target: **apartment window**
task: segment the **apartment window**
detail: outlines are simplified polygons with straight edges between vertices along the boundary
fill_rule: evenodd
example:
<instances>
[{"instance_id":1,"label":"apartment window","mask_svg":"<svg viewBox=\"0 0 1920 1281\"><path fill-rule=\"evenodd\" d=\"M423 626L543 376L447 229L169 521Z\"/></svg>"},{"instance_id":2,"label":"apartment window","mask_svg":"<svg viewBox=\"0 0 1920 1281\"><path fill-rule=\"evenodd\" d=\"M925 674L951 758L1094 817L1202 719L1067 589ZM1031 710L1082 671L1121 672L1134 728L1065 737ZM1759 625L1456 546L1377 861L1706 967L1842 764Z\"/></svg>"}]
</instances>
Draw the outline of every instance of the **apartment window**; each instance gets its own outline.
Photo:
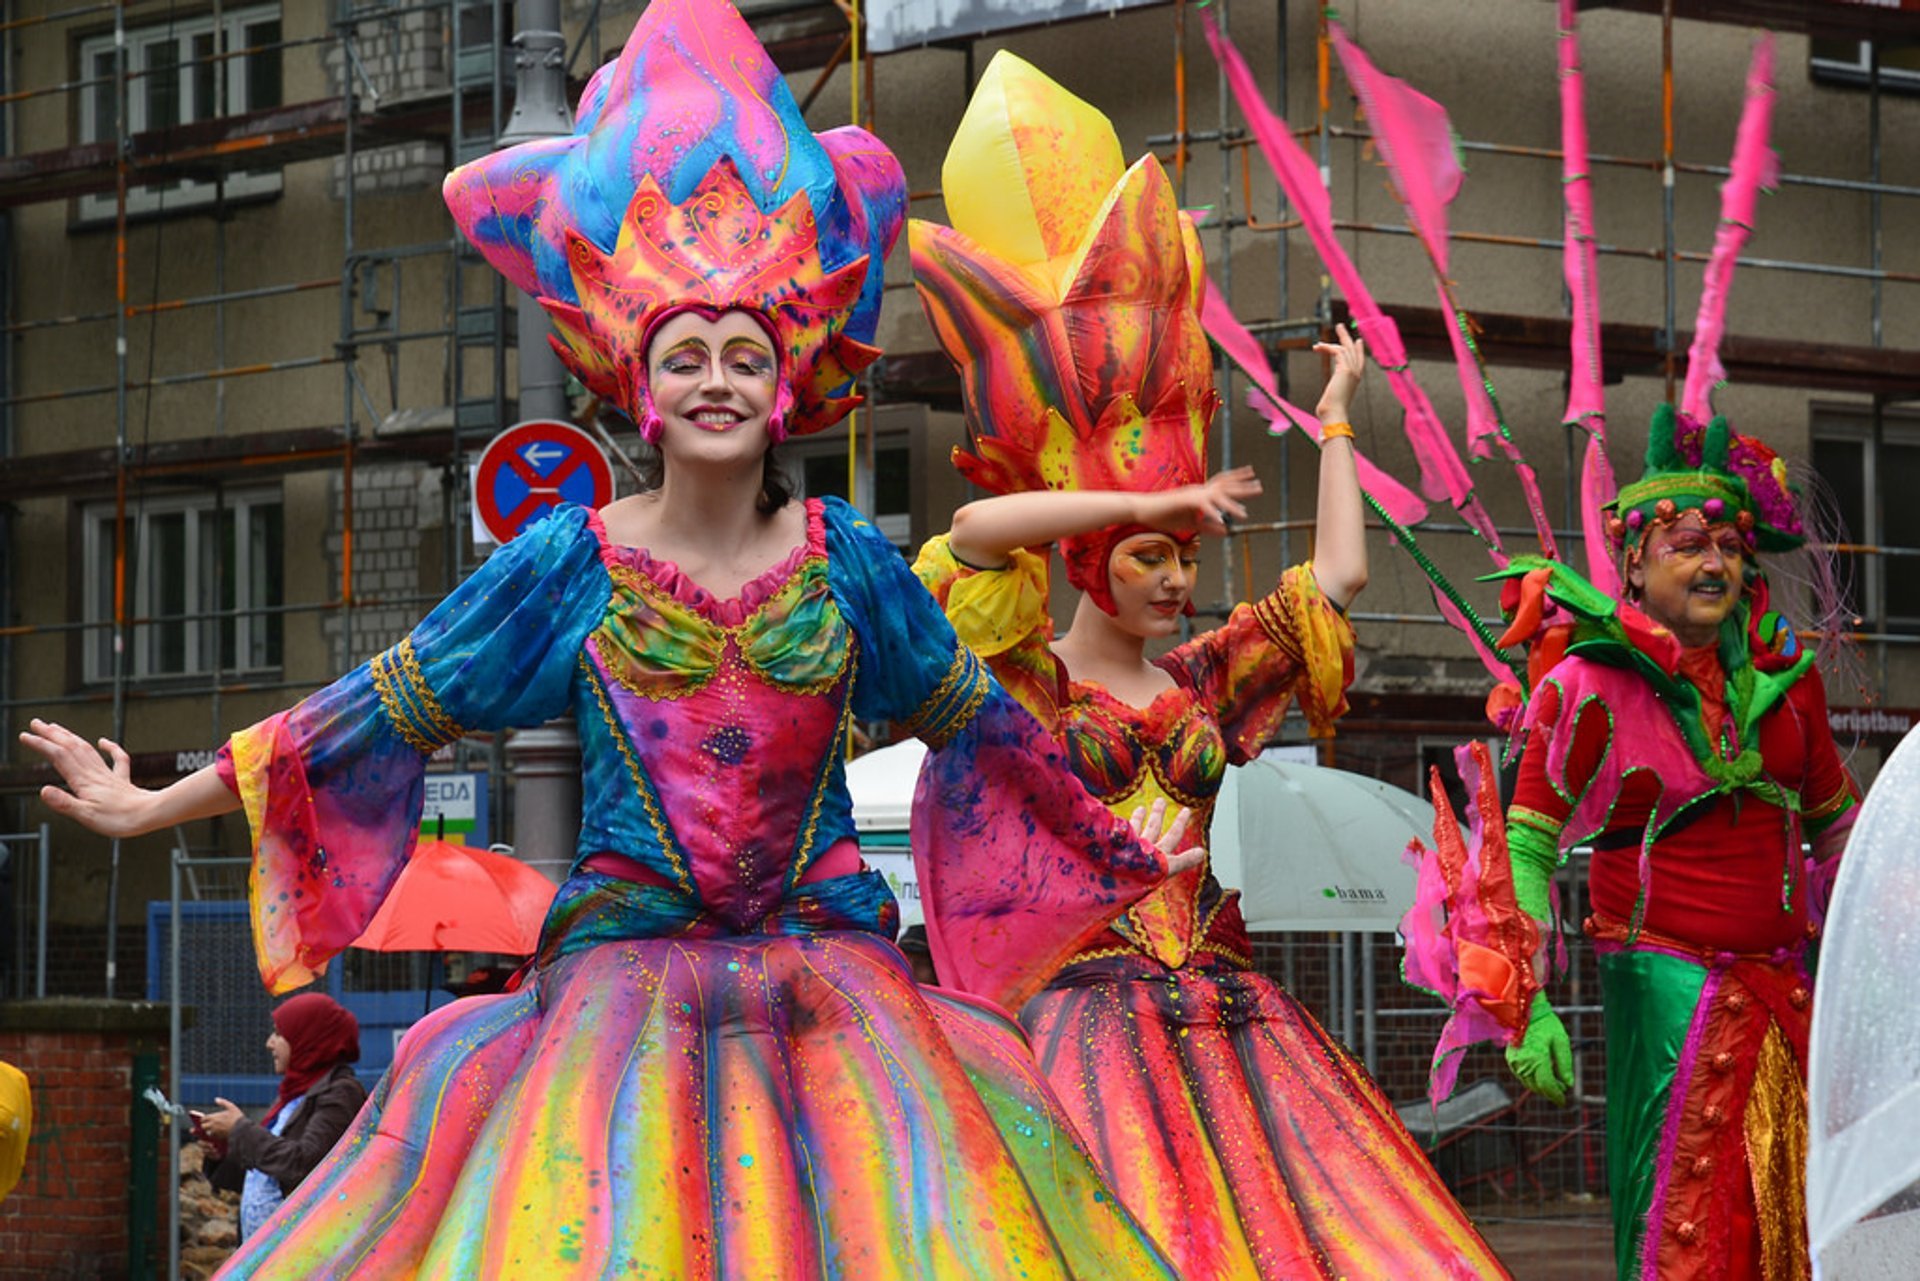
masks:
<instances>
[{"instance_id":1,"label":"apartment window","mask_svg":"<svg viewBox=\"0 0 1920 1281\"><path fill-rule=\"evenodd\" d=\"M1809 68L1811 77L1818 82L1842 85L1867 86L1871 79L1872 41L1852 39L1816 39L1810 41ZM1883 42L1880 47L1880 82L1883 90L1910 93L1920 92L1920 43L1901 43Z\"/></svg>"},{"instance_id":2,"label":"apartment window","mask_svg":"<svg viewBox=\"0 0 1920 1281\"><path fill-rule=\"evenodd\" d=\"M848 494L849 470L845 439L802 446L783 446L789 470L798 480L803 497L837 496L847 500L871 519L880 532L904 552L911 554L911 447L906 437L882 437L876 440L870 455L864 440L857 443L853 496Z\"/></svg>"},{"instance_id":3,"label":"apartment window","mask_svg":"<svg viewBox=\"0 0 1920 1281\"><path fill-rule=\"evenodd\" d=\"M131 30L127 34L127 132L132 134L169 129L221 115L237 115L279 105L282 100L281 18L278 4L234 9L223 14L218 29L210 13ZM80 133L82 142L112 142L115 128L116 60L113 35L109 33L88 38L80 44L81 76L90 83L80 102ZM215 199L217 187L212 179L192 178L129 189L129 212L152 213L203 205ZM281 189L281 173L274 169L237 171L227 174L225 188L229 199L276 193ZM79 215L84 220L114 217L114 196L96 194L80 198ZM223 80L225 101L218 100Z\"/></svg>"},{"instance_id":4,"label":"apartment window","mask_svg":"<svg viewBox=\"0 0 1920 1281\"><path fill-rule=\"evenodd\" d=\"M255 490L224 494L148 498L129 506L127 516L126 600L131 627L127 671L135 678L193 675L215 671L242 672L276 668L281 664L283 621L279 613L250 614L245 611L276 608L283 603L283 535L281 498L275 490ZM86 615L88 623L113 623L116 513L112 503L90 505L84 513ZM106 625L86 632L85 678L103 682L113 676L114 629Z\"/></svg>"},{"instance_id":5,"label":"apartment window","mask_svg":"<svg viewBox=\"0 0 1920 1281\"><path fill-rule=\"evenodd\" d=\"M1912 499L1920 490L1920 419L1886 417L1877 449L1866 414L1816 409L1813 424L1812 465L1831 491L1850 542L1920 552L1920 505ZM1855 553L1841 557L1840 571L1854 584L1850 606L1864 618L1868 628L1901 633L1920 633L1920 555L1871 555Z\"/></svg>"}]
</instances>

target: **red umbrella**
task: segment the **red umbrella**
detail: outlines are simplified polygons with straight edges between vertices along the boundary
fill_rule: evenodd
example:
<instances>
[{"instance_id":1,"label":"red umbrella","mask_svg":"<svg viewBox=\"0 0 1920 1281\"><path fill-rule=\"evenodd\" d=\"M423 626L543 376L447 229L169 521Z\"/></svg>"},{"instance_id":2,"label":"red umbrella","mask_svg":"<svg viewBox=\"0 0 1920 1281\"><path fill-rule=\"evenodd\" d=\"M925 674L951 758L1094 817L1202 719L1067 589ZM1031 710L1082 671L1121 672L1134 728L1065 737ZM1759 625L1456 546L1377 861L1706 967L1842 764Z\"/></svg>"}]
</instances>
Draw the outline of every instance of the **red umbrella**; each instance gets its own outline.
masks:
<instances>
[{"instance_id":1,"label":"red umbrella","mask_svg":"<svg viewBox=\"0 0 1920 1281\"><path fill-rule=\"evenodd\" d=\"M511 857L442 840L422 839L366 931L351 946L378 951L469 951L527 955L537 950L541 926L558 888L538 871Z\"/></svg>"}]
</instances>

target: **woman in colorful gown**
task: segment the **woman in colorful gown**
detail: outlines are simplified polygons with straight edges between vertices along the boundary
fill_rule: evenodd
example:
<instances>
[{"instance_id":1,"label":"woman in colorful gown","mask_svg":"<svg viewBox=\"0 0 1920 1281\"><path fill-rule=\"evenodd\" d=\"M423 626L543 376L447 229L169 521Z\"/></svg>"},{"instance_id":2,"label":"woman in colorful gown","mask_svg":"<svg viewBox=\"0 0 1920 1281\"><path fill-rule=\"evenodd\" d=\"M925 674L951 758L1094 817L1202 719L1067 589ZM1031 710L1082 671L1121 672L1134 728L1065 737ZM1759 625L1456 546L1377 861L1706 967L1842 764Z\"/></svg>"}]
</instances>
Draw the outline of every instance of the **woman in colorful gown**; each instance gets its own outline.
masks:
<instances>
[{"instance_id":1,"label":"woman in colorful gown","mask_svg":"<svg viewBox=\"0 0 1920 1281\"><path fill-rule=\"evenodd\" d=\"M1203 482L1208 427L1218 402L1198 312L1202 266L1196 235L1152 156L1127 169L1105 118L1005 52L989 68L947 156L944 187L952 228L912 223L915 277L939 339L960 370L973 452L955 454L966 477L996 496L968 505L915 565L964 639L1057 737L1086 789L1119 813L1158 797L1191 808L1204 828L1227 763L1246 763L1278 738L1284 709L1297 700L1317 734L1344 712L1353 637L1342 610L1366 582L1368 561L1347 409L1365 363L1363 349L1343 332L1320 411L1324 431L1314 563L1289 569L1273 592L1154 661L1147 642L1174 634L1194 588L1196 533L1217 531L1259 487L1245 468ZM1236 897L1200 866L1169 879L1039 976L1045 990L986 990L1021 1011L1038 1062L1117 1191L1190 1281L1236 1278L1477 1278L1506 1276L1364 1069L1289 994L1255 971ZM1079 600L1070 630L1054 639L1044 544L1057 540ZM964 980L936 905L928 924L943 977Z\"/></svg>"},{"instance_id":2,"label":"woman in colorful gown","mask_svg":"<svg viewBox=\"0 0 1920 1281\"><path fill-rule=\"evenodd\" d=\"M1570 848L1591 845L1589 935L1597 948L1606 1033L1608 1171L1620 1281L1785 1281L1810 1275L1803 1196L1806 1145L1806 1056L1812 992L1805 957L1853 819L1858 793L1835 748L1814 653L1772 609L1760 554L1793 550L1806 538L1783 462L1760 442L1662 406L1652 424L1643 477L1620 490L1607 519L1628 599L1617 603L1565 565L1517 556L1507 571L1514 640L1530 640L1538 672L1518 737L1520 776L1505 817L1512 905L1549 933L1551 877ZM1572 1052L1565 1029L1543 992L1532 993L1506 1057L1523 1084L1558 1102L1572 1086ZM1515 968L1541 972L1539 958L1514 956Z\"/></svg>"},{"instance_id":3,"label":"woman in colorful gown","mask_svg":"<svg viewBox=\"0 0 1920 1281\"><path fill-rule=\"evenodd\" d=\"M737 13L717 0L654 0L619 58L588 85L574 136L516 147L454 173L446 190L457 220L490 261L550 310L568 366L661 449L662 485L596 512L566 507L503 547L405 639L334 685L233 738L215 770L148 794L63 730L36 722L28 741L58 762L71 790L48 789L54 808L122 834L244 806L256 839L251 894L260 967L276 992L307 982L363 929L407 858L420 817L424 762L436 747L471 730L577 718L587 802L574 872L559 891L528 979L515 992L455 1002L414 1025L370 1102L334 1152L245 1246L223 1275L743 1278L1172 1278L1175 1274L1102 1181L1011 1030L987 1011L927 1000L892 942L898 912L882 877L859 863L842 751L853 718L903 721L932 747L915 838L951 864L944 888L984 923L1035 893L1070 933L1107 918L1166 877L1168 861L1071 785L1052 740L982 671L891 545L843 503L788 500L767 458L772 442L830 424L852 407L849 377L870 361L883 258L898 229L905 184L893 156L860 129L809 135L782 80ZM960 927L959 938L988 974L1003 968L1004 941Z\"/></svg>"}]
</instances>

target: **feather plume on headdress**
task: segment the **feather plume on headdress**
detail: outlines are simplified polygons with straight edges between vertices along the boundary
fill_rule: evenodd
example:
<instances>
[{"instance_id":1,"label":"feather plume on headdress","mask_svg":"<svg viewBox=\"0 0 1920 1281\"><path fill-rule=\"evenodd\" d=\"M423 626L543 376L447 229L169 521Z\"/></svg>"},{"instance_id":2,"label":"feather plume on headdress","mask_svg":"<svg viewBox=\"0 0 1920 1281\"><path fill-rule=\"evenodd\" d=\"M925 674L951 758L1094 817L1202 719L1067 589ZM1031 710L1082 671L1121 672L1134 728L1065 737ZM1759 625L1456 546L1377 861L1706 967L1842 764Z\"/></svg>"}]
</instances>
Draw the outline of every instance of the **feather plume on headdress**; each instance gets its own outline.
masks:
<instances>
[{"instance_id":1,"label":"feather plume on headdress","mask_svg":"<svg viewBox=\"0 0 1920 1281\"><path fill-rule=\"evenodd\" d=\"M882 261L898 234L906 203L904 175L894 156L873 135L852 126L812 135L780 73L739 14L723 0L653 0L618 58L596 73L583 93L573 134L508 148L456 169L443 190L457 224L490 263L547 309L558 329L554 349L588 388L644 426L653 420L645 376L645 345L654 326L681 307L756 312L780 348L782 382L773 435L810 433L830 425L859 403L849 384L879 353L872 345L883 288Z\"/></svg>"}]
</instances>

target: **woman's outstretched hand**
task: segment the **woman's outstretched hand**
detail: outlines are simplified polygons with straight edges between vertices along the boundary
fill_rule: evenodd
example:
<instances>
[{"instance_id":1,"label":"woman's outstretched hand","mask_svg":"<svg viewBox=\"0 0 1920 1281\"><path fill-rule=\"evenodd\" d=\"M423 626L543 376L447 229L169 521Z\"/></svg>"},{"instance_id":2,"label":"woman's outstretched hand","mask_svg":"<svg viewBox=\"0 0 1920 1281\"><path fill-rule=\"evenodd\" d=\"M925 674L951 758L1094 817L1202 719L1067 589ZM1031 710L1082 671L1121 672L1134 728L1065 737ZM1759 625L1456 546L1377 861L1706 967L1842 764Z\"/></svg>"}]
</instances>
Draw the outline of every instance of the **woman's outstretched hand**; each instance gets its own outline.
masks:
<instances>
[{"instance_id":1,"label":"woman's outstretched hand","mask_svg":"<svg viewBox=\"0 0 1920 1281\"><path fill-rule=\"evenodd\" d=\"M1129 824L1141 842L1158 850L1166 860L1168 875L1172 876L1197 865L1205 858L1205 847L1197 844L1182 850L1191 818L1191 811L1182 806L1170 823L1167 819L1168 804L1165 798L1159 798L1149 807L1137 808L1129 817Z\"/></svg>"},{"instance_id":2,"label":"woman's outstretched hand","mask_svg":"<svg viewBox=\"0 0 1920 1281\"><path fill-rule=\"evenodd\" d=\"M130 757L121 745L103 737L94 746L59 724L35 719L19 736L21 742L47 760L59 774L64 786L48 785L40 789L41 800L56 813L75 820L98 834L125 838L154 829L147 817L156 793L130 782Z\"/></svg>"},{"instance_id":3,"label":"woman's outstretched hand","mask_svg":"<svg viewBox=\"0 0 1920 1281\"><path fill-rule=\"evenodd\" d=\"M104 738L91 745L60 724L34 719L19 737L22 743L46 759L58 772L64 786L49 785L41 789L41 799L53 812L74 820L98 834L116 838L136 836L182 823L232 812L241 808L239 797L221 779L214 766L205 766L159 790L139 787L130 781L130 757L119 744Z\"/></svg>"},{"instance_id":4,"label":"woman's outstretched hand","mask_svg":"<svg viewBox=\"0 0 1920 1281\"><path fill-rule=\"evenodd\" d=\"M1366 369L1365 342L1352 337L1345 325L1336 326L1337 343L1316 343L1313 349L1331 358L1332 370L1315 412L1321 422L1348 422L1353 398Z\"/></svg>"},{"instance_id":5,"label":"woman's outstretched hand","mask_svg":"<svg viewBox=\"0 0 1920 1281\"><path fill-rule=\"evenodd\" d=\"M1141 496L1142 523L1167 532L1184 534L1196 529L1205 534L1218 536L1226 534L1228 519L1244 519L1247 514L1243 501L1262 493L1262 485L1251 467L1238 467L1217 473L1205 482Z\"/></svg>"}]
</instances>

